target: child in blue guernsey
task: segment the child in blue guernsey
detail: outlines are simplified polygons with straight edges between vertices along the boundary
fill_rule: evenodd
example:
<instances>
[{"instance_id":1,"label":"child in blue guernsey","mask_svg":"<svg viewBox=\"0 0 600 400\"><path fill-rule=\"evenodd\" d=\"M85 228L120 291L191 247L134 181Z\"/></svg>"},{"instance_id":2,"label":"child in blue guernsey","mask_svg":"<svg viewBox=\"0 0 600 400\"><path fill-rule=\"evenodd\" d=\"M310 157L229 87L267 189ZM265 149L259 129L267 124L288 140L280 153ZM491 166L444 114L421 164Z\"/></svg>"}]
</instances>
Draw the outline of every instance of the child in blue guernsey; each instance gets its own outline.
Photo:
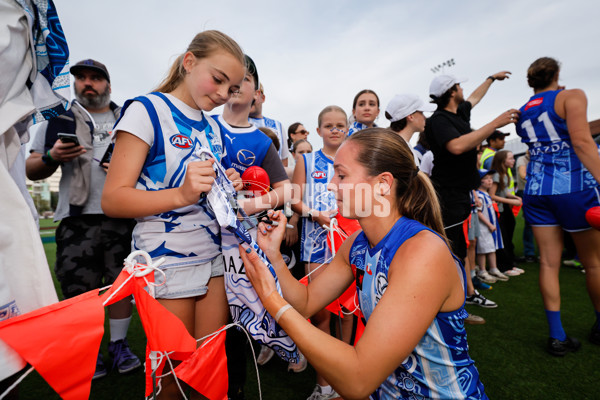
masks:
<instances>
[{"instance_id":1,"label":"child in blue guernsey","mask_svg":"<svg viewBox=\"0 0 600 400\"><path fill-rule=\"evenodd\" d=\"M294 189L294 200L292 204L292 209L303 217L301 237L301 261L306 262L306 272L310 273L309 281L313 279L326 270L327 254L327 231L322 227L330 224L331 217L337 213L337 207L333 193L326 189L334 174L333 159L338 149L345 139L348 131L347 115L339 106L328 106L319 113L317 133L323 138L323 148L316 152L304 154L298 158L292 181L295 188L302 188L302 193ZM330 334L330 312L322 308L310 319L319 329ZM335 398L337 395L319 373L317 377L316 395L323 399ZM351 330L352 318L343 318L342 323L346 325L342 330Z\"/></svg>"},{"instance_id":2,"label":"child in blue guernsey","mask_svg":"<svg viewBox=\"0 0 600 400\"><path fill-rule=\"evenodd\" d=\"M480 233L477 239L476 252L477 250L477 265L480 267L477 273L480 279L486 282L495 282L497 279L502 280L509 280L499 273L496 262L496 251L503 247L501 232L493 202L488 192L492 186L493 182L492 175L496 172L492 170L479 170L481 181L477 195L481 203L478 213L480 224ZM486 259L491 272L491 274L487 271L486 264Z\"/></svg>"},{"instance_id":3,"label":"child in blue guernsey","mask_svg":"<svg viewBox=\"0 0 600 400\"><path fill-rule=\"evenodd\" d=\"M270 212L269 217L280 225L262 234L263 224L259 225L258 244L265 252L275 268L284 298L275 290L275 280L253 251L242 252L248 276L257 290L263 304L296 343L308 360L343 398L383 400L427 398L444 399L487 399L478 371L469 355L464 320L468 313L464 309L467 277L460 260L452 254L445 237L440 207L433 187L427 176L417 170L409 145L392 130L371 127L352 135L337 151L334 162L335 175L329 186L335 196L344 217L358 220L362 228L345 241L326 270L306 287L295 280L286 267L278 250L284 231L285 217L279 212ZM310 324L306 319L345 291L351 284L356 286L360 308L366 320L364 333L354 347L327 335Z\"/></svg>"},{"instance_id":4,"label":"child in blue guernsey","mask_svg":"<svg viewBox=\"0 0 600 400\"><path fill-rule=\"evenodd\" d=\"M213 159L204 161L192 161L195 150L202 148L210 149L218 163L224 152L218 125L203 113L225 103L239 88L245 73L243 52L232 39L218 31L206 31L196 35L186 52L176 59L167 78L153 93L128 101L123 108L122 116L115 126L116 138L115 147L103 192L102 207L108 216L123 218L137 218L137 223L133 235L133 248L147 251L154 260L164 257L166 261L160 267L164 274L155 273L155 282L164 284L156 288L155 294L158 301L181 320L193 338L199 339L215 331L227 322L229 315L223 277L224 270L219 227L205 196L214 181ZM180 398L179 390L172 377L162 378L161 398ZM233 170L228 170L230 179L239 181L239 174Z\"/></svg>"}]
</instances>

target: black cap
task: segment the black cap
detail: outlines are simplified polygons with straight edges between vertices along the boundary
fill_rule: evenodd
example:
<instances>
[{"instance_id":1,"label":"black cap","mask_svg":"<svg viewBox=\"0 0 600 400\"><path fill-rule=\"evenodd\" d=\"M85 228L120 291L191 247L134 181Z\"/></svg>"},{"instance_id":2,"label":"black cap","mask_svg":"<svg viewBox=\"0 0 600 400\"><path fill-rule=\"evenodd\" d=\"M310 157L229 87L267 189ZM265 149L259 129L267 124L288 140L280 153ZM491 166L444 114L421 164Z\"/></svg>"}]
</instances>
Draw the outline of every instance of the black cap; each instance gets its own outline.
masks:
<instances>
[{"instance_id":1,"label":"black cap","mask_svg":"<svg viewBox=\"0 0 600 400\"><path fill-rule=\"evenodd\" d=\"M105 65L99 62L92 59L86 59L79 62L70 68L71 74L76 74L80 71L85 69L92 70L99 72L106 78L110 84L110 77L107 69Z\"/></svg>"},{"instance_id":2,"label":"black cap","mask_svg":"<svg viewBox=\"0 0 600 400\"><path fill-rule=\"evenodd\" d=\"M245 55L245 60L247 72L253 76L255 85L255 90L258 90L260 85L259 80L258 71L257 73L257 68L253 60L247 55Z\"/></svg>"},{"instance_id":3,"label":"black cap","mask_svg":"<svg viewBox=\"0 0 600 400\"><path fill-rule=\"evenodd\" d=\"M496 130L487 138L488 144L490 140L493 140L503 138L509 136L509 133L506 133Z\"/></svg>"}]
</instances>

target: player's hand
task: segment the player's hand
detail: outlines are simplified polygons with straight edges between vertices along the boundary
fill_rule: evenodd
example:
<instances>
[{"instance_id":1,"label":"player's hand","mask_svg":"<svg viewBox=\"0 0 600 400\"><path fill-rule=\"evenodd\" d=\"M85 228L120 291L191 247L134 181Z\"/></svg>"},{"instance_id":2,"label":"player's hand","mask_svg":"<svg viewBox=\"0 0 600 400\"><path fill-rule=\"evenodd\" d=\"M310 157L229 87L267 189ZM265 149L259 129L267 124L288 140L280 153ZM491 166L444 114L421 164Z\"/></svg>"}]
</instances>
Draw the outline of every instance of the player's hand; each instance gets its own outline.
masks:
<instances>
[{"instance_id":1,"label":"player's hand","mask_svg":"<svg viewBox=\"0 0 600 400\"><path fill-rule=\"evenodd\" d=\"M50 155L52 159L58 162L64 163L69 162L83 154L87 152L84 147L80 145L76 145L75 143L63 143L59 138L50 150Z\"/></svg>"},{"instance_id":2,"label":"player's hand","mask_svg":"<svg viewBox=\"0 0 600 400\"><path fill-rule=\"evenodd\" d=\"M178 188L183 205L190 205L198 202L202 194L210 191L216 176L215 172L212 166L215 160L213 159L202 161L195 161L187 164L185 176L183 184Z\"/></svg>"},{"instance_id":3,"label":"player's hand","mask_svg":"<svg viewBox=\"0 0 600 400\"><path fill-rule=\"evenodd\" d=\"M246 248L239 246L240 255L245 266L246 274L259 297L264 301L270 295L276 291L275 279L265 264L261 260L256 252L248 247Z\"/></svg>"},{"instance_id":4,"label":"player's hand","mask_svg":"<svg viewBox=\"0 0 600 400\"><path fill-rule=\"evenodd\" d=\"M232 183L235 190L238 191L242 189L243 187L243 183L240 175L234 168L230 168L226 170L226 174L228 178Z\"/></svg>"},{"instance_id":5,"label":"player's hand","mask_svg":"<svg viewBox=\"0 0 600 400\"><path fill-rule=\"evenodd\" d=\"M507 125L511 123L517 123L519 119L520 115L519 111L515 109L509 109L503 113L498 116L493 122L493 124L497 127L495 128L500 128Z\"/></svg>"},{"instance_id":6,"label":"player's hand","mask_svg":"<svg viewBox=\"0 0 600 400\"><path fill-rule=\"evenodd\" d=\"M268 210L266 219L272 221L277 222L277 226L271 225L264 222L259 222L258 227L257 242L260 248L269 256L278 253L285 234L286 228L287 220L282 211L278 210L279 211Z\"/></svg>"},{"instance_id":7,"label":"player's hand","mask_svg":"<svg viewBox=\"0 0 600 400\"><path fill-rule=\"evenodd\" d=\"M493 225L489 226L490 233L491 231L492 233L496 231L497 230L496 226Z\"/></svg>"},{"instance_id":8,"label":"player's hand","mask_svg":"<svg viewBox=\"0 0 600 400\"><path fill-rule=\"evenodd\" d=\"M511 72L509 71L502 71L495 74L491 75L495 80L501 80L508 79L510 78Z\"/></svg>"}]
</instances>

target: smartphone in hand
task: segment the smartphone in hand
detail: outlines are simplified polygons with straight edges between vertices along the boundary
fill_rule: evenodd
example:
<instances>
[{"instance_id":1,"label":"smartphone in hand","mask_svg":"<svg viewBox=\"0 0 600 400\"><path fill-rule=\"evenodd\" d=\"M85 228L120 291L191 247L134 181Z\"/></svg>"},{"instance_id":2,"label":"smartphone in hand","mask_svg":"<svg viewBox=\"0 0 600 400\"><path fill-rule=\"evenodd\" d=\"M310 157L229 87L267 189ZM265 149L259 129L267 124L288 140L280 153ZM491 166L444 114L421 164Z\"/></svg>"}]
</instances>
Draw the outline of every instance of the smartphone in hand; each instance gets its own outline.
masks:
<instances>
[{"instance_id":1,"label":"smartphone in hand","mask_svg":"<svg viewBox=\"0 0 600 400\"><path fill-rule=\"evenodd\" d=\"M110 163L111 160L114 147L114 143L110 143L107 148L100 162L101 167L104 163Z\"/></svg>"},{"instance_id":2,"label":"smartphone in hand","mask_svg":"<svg viewBox=\"0 0 600 400\"><path fill-rule=\"evenodd\" d=\"M76 134L66 133L58 133L58 137L61 141L63 143L72 143L76 145L77 146L79 145L79 141Z\"/></svg>"}]
</instances>

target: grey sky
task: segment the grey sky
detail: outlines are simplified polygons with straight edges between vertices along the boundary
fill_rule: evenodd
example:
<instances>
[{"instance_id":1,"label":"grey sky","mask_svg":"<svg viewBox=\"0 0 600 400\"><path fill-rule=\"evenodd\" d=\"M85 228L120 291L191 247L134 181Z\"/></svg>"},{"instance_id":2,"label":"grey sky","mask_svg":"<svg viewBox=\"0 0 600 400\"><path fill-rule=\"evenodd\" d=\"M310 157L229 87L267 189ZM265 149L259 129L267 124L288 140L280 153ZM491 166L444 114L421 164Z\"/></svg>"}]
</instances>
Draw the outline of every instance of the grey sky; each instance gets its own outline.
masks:
<instances>
[{"instance_id":1,"label":"grey sky","mask_svg":"<svg viewBox=\"0 0 600 400\"><path fill-rule=\"evenodd\" d=\"M457 64L445 72L470 79L463 86L467 95L489 75L504 69L514 72L510 80L493 84L488 94L472 113L472 126L479 127L509 108L521 106L532 93L526 83L525 75L528 65L538 57L551 56L562 62L561 83L570 88L583 88L589 97L588 116L590 120L600 118L600 55L595 49L600 36L600 3L592 0L549 1L541 0L495 1L313 1L246 1L230 0L211 2L194 0L150 1L130 0L54 0L70 47L72 65L83 58L94 58L106 64L111 75L114 100L121 104L127 99L150 91L163 78L175 57L183 51L196 33L206 29L218 29L233 37L256 62L267 96L263 110L265 115L282 121L285 128L294 121L301 121L311 133L308 139L318 148L322 144L316 133L317 115L326 105L337 104L350 114L352 99L359 90L369 88L377 91L382 103L378 126L389 126L383 114L387 102L397 93L412 92L426 99L433 74L430 68L452 57Z\"/></svg>"}]
</instances>

